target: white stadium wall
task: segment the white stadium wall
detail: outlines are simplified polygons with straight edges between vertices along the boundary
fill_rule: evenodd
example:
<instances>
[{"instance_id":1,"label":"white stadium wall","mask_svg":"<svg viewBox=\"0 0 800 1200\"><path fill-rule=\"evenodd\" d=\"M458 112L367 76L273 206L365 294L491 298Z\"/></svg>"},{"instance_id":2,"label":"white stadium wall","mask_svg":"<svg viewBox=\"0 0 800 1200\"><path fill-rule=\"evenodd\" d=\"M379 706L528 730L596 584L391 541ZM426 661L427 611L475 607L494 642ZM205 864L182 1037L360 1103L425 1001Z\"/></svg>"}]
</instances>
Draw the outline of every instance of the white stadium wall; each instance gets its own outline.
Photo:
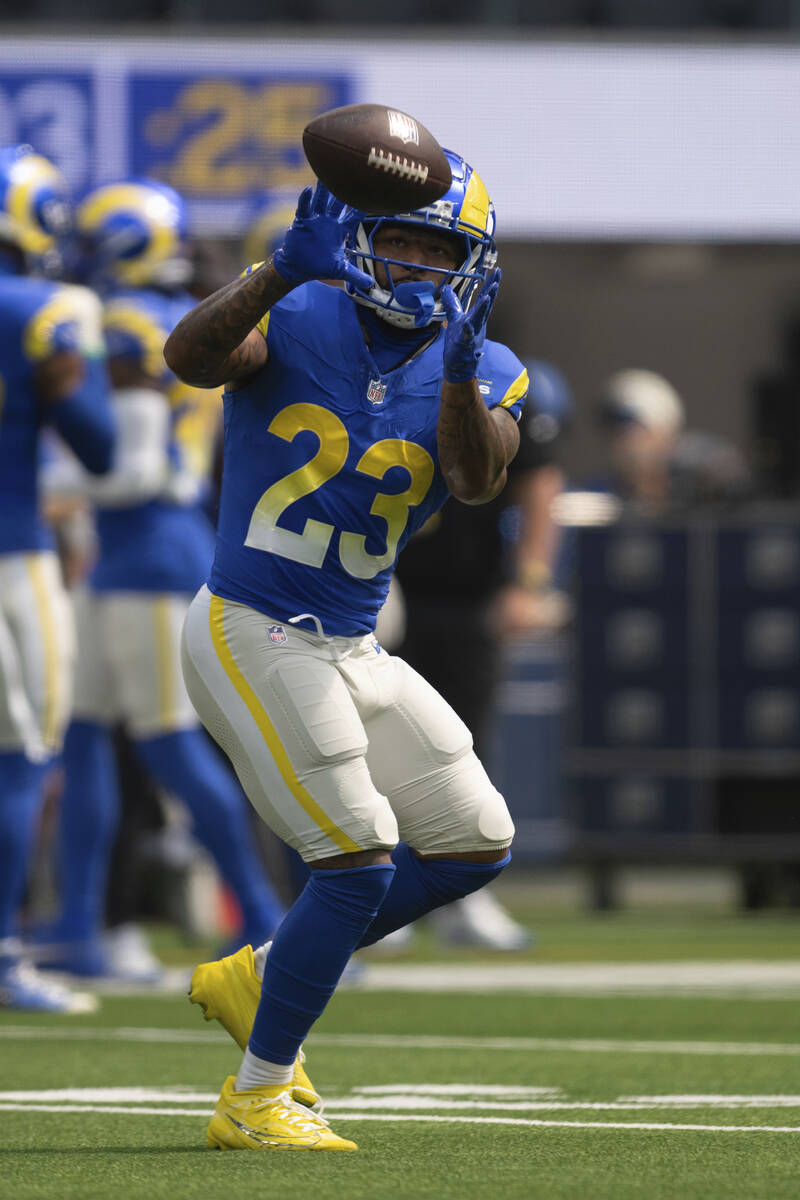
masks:
<instances>
[{"instance_id":1,"label":"white stadium wall","mask_svg":"<svg viewBox=\"0 0 800 1200\"><path fill-rule=\"evenodd\" d=\"M254 30L242 39L88 37L75 39L6 37L0 46L0 142L29 140L62 164L77 190L145 167L182 187L192 206L195 227L209 234L237 236L256 207L295 195L303 166L291 157L308 116L334 102L382 101L417 115L441 140L475 163L495 198L502 236L528 240L671 239L795 240L800 226L800 45L464 41L278 39Z\"/></svg>"}]
</instances>

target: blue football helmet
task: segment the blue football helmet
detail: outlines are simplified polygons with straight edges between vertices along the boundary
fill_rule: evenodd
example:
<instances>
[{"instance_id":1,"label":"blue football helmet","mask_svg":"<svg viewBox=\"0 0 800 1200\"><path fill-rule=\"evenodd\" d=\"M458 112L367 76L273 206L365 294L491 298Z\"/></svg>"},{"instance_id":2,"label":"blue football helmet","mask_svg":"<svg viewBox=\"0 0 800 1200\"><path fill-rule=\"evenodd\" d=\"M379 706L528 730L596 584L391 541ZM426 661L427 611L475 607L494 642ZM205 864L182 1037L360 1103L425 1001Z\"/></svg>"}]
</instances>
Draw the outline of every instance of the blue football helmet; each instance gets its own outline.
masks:
<instances>
[{"instance_id":1,"label":"blue football helmet","mask_svg":"<svg viewBox=\"0 0 800 1200\"><path fill-rule=\"evenodd\" d=\"M292 223L295 215L296 202L288 202L269 207L257 214L248 228L243 245L243 254L245 265L263 262L282 245L287 230Z\"/></svg>"},{"instance_id":2,"label":"blue football helmet","mask_svg":"<svg viewBox=\"0 0 800 1200\"><path fill-rule=\"evenodd\" d=\"M451 187L444 196L432 204L414 211L390 216L372 218L367 214L356 229L346 250L358 267L376 280L369 290L347 283L346 289L356 302L371 308L386 321L401 328L412 328L446 320L446 315L440 297L441 286L449 282L465 311L470 307L497 261L494 208L485 186L479 176L463 158L451 151L445 150L452 174ZM409 296L409 284L394 285L391 280L388 265L401 265L398 260L382 258L374 253L373 238L382 227L397 225L425 226L456 235L463 240L464 256L457 270L442 270L441 283L430 286L429 297ZM387 289L377 284L375 262L384 262L389 282Z\"/></svg>"},{"instance_id":3,"label":"blue football helmet","mask_svg":"<svg viewBox=\"0 0 800 1200\"><path fill-rule=\"evenodd\" d=\"M71 223L71 203L67 184L60 172L47 158L35 152L30 145L16 145L0 149L0 240L15 247L28 268L38 263L47 266L48 260L58 260L61 240L68 234Z\"/></svg>"},{"instance_id":4,"label":"blue football helmet","mask_svg":"<svg viewBox=\"0 0 800 1200\"><path fill-rule=\"evenodd\" d=\"M90 192L79 205L76 212L76 231L80 245L80 273L90 283L101 288L114 286L178 288L189 281L192 271L187 245L187 220L184 202L178 193L168 186L152 180L141 179L103 185Z\"/></svg>"},{"instance_id":5,"label":"blue football helmet","mask_svg":"<svg viewBox=\"0 0 800 1200\"><path fill-rule=\"evenodd\" d=\"M571 423L574 406L574 397L570 386L562 372L550 362L539 359L525 359L524 364L528 372L529 380L528 400L535 413L546 417L553 422L556 431L565 430Z\"/></svg>"}]
</instances>

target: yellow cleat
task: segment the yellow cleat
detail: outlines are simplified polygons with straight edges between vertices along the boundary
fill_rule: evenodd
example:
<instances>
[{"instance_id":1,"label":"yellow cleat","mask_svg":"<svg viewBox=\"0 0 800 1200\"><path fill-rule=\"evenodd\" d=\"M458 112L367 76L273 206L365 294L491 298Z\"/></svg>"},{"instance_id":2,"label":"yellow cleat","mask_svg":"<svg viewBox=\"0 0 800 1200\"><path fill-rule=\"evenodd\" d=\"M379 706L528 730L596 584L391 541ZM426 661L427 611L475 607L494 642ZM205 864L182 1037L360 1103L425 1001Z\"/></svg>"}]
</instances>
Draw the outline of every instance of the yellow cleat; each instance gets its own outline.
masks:
<instances>
[{"instance_id":1,"label":"yellow cleat","mask_svg":"<svg viewBox=\"0 0 800 1200\"><path fill-rule=\"evenodd\" d=\"M293 1076L291 1086L291 1094L294 1101L318 1113L322 1113L324 1105L320 1095L316 1092L310 1079L303 1066L306 1060L305 1052L300 1047L293 1069Z\"/></svg>"},{"instance_id":2,"label":"yellow cleat","mask_svg":"<svg viewBox=\"0 0 800 1200\"><path fill-rule=\"evenodd\" d=\"M228 1150L242 1149L257 1150L357 1150L356 1144L335 1134L324 1119L293 1100L283 1085L235 1091L235 1076L229 1076L225 1081L214 1114L208 1126L206 1140L209 1148Z\"/></svg>"},{"instance_id":3,"label":"yellow cleat","mask_svg":"<svg viewBox=\"0 0 800 1200\"><path fill-rule=\"evenodd\" d=\"M252 945L246 944L234 954L218 960L198 965L192 974L189 993L190 1002L201 1006L206 1021L216 1019L244 1052L247 1045L261 994L261 981L256 973Z\"/></svg>"},{"instance_id":4,"label":"yellow cleat","mask_svg":"<svg viewBox=\"0 0 800 1200\"><path fill-rule=\"evenodd\" d=\"M190 1003L199 1004L207 1021L216 1019L244 1051L247 1047L261 992L261 981L256 972L252 947L247 943L233 955L197 966L192 974L189 993ZM294 1072L290 1090L293 1101L316 1111L322 1111L322 1102L304 1068L305 1055L301 1048L294 1065Z\"/></svg>"}]
</instances>

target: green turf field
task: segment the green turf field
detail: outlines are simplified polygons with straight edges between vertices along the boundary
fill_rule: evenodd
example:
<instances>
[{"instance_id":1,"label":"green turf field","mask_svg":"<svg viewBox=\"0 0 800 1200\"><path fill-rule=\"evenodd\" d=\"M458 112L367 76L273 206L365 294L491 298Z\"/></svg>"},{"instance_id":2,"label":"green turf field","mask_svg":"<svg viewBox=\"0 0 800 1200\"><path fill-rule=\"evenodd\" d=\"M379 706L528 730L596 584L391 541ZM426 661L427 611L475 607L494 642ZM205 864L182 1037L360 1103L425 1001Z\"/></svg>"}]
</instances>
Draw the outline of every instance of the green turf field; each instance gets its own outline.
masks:
<instances>
[{"instance_id":1,"label":"green turf field","mask_svg":"<svg viewBox=\"0 0 800 1200\"><path fill-rule=\"evenodd\" d=\"M714 988L718 965L746 960L757 969L798 960L797 914L748 917L686 910L669 913L625 912L602 917L538 913L539 945L524 958L530 963L661 963L665 982L642 994L559 994L498 990L489 994L368 990L357 986L339 992L307 1043L309 1074L325 1096L333 1128L360 1143L358 1155L206 1152L203 1132L222 1079L238 1066L239 1052L216 1025L207 1025L182 996L106 996L97 1015L54 1019L21 1014L0 1016L0 1195L17 1198L150 1197L154 1198L276 1196L376 1200L395 1198L649 1198L796 1198L800 1193L800 989L750 995ZM708 964L708 984L704 994L675 994L669 982L670 963ZM440 962L498 966L518 958L436 951ZM429 938L400 960L420 964L435 957ZM175 947L175 957L192 958L191 949Z\"/></svg>"}]
</instances>

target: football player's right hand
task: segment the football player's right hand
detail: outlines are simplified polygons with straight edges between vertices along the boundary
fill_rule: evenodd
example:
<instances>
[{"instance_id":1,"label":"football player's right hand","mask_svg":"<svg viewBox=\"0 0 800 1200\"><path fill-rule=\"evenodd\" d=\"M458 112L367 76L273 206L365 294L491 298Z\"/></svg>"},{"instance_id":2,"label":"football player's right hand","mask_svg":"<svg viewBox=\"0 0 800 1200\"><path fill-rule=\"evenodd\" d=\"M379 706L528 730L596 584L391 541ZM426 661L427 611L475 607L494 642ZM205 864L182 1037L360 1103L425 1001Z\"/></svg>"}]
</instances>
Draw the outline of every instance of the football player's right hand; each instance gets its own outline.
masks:
<instances>
[{"instance_id":1,"label":"football player's right hand","mask_svg":"<svg viewBox=\"0 0 800 1200\"><path fill-rule=\"evenodd\" d=\"M447 317L443 357L445 379L450 382L466 382L476 377L481 354L485 326L497 295L501 278L501 272L499 268L493 270L481 289L472 308L466 314L450 284L441 288L441 301Z\"/></svg>"},{"instance_id":2,"label":"football player's right hand","mask_svg":"<svg viewBox=\"0 0 800 1200\"><path fill-rule=\"evenodd\" d=\"M306 187L300 195L294 220L273 257L273 263L279 274L289 282L296 285L312 279L340 279L368 289L373 286L373 279L350 262L344 251L346 239L359 223L361 214L347 206L331 194L320 182L314 189Z\"/></svg>"}]
</instances>

